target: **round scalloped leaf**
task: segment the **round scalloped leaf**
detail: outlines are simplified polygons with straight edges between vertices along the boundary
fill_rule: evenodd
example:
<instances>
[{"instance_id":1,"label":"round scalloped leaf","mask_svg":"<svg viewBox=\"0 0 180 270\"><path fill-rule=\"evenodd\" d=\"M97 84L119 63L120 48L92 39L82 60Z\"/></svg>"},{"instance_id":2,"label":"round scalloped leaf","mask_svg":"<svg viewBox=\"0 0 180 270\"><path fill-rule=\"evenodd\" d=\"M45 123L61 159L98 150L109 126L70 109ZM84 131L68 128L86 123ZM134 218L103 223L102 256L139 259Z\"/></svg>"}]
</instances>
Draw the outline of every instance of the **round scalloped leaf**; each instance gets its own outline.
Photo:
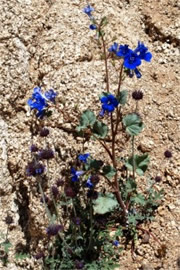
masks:
<instances>
[{"instance_id":1,"label":"round scalloped leaf","mask_svg":"<svg viewBox=\"0 0 180 270\"><path fill-rule=\"evenodd\" d=\"M92 131L94 135L100 138L105 138L108 132L108 126L105 124L99 121L96 121L93 126L93 130Z\"/></svg>"},{"instance_id":2,"label":"round scalloped leaf","mask_svg":"<svg viewBox=\"0 0 180 270\"><path fill-rule=\"evenodd\" d=\"M96 116L95 116L94 112L90 111L91 110L88 110L84 111L80 118L80 123L78 127L76 129L78 132L83 129L87 128L88 126L92 127L94 124L96 120Z\"/></svg>"},{"instance_id":3,"label":"round scalloped leaf","mask_svg":"<svg viewBox=\"0 0 180 270\"><path fill-rule=\"evenodd\" d=\"M106 193L105 195L100 193L99 194L98 199L94 201L94 203L93 207L95 214L105 214L111 211L119 205L115 197L112 193Z\"/></svg>"},{"instance_id":4,"label":"round scalloped leaf","mask_svg":"<svg viewBox=\"0 0 180 270\"><path fill-rule=\"evenodd\" d=\"M123 117L123 123L126 129L126 132L132 136L138 135L142 130L144 125L143 124L140 117L137 114L133 113L131 114L129 114Z\"/></svg>"}]
</instances>

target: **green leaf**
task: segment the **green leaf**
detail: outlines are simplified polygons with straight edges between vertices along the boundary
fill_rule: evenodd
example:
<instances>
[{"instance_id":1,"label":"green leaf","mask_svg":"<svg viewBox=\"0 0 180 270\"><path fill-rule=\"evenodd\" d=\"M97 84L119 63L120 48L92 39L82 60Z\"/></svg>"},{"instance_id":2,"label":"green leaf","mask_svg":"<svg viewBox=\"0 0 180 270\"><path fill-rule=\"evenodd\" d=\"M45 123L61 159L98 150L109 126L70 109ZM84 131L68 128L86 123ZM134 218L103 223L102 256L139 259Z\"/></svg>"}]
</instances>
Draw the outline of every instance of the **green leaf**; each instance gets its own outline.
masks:
<instances>
[{"instance_id":1,"label":"green leaf","mask_svg":"<svg viewBox=\"0 0 180 270\"><path fill-rule=\"evenodd\" d=\"M99 97L101 99L103 97L105 97L109 95L109 92L102 92Z\"/></svg>"},{"instance_id":2,"label":"green leaf","mask_svg":"<svg viewBox=\"0 0 180 270\"><path fill-rule=\"evenodd\" d=\"M147 170L148 166L150 160L148 154L144 154L140 156L138 155L136 155L134 156L135 170L136 171L138 175L142 176L145 172ZM133 169L133 158L131 158L133 157L129 158L125 164L125 165L128 169L132 171Z\"/></svg>"},{"instance_id":3,"label":"green leaf","mask_svg":"<svg viewBox=\"0 0 180 270\"><path fill-rule=\"evenodd\" d=\"M93 204L94 212L97 214L105 214L111 211L118 206L118 203L115 197L112 193L108 193L104 195L100 193L97 200L94 201L94 206Z\"/></svg>"},{"instance_id":4,"label":"green leaf","mask_svg":"<svg viewBox=\"0 0 180 270\"><path fill-rule=\"evenodd\" d=\"M93 126L92 133L93 131L94 135L100 138L105 138L108 132L108 128L107 125L99 121L96 121Z\"/></svg>"},{"instance_id":5,"label":"green leaf","mask_svg":"<svg viewBox=\"0 0 180 270\"><path fill-rule=\"evenodd\" d=\"M103 164L104 163L100 160L93 159L95 160L91 160L90 163L90 169L95 169L97 171L100 169Z\"/></svg>"},{"instance_id":6,"label":"green leaf","mask_svg":"<svg viewBox=\"0 0 180 270\"><path fill-rule=\"evenodd\" d=\"M128 91L124 90L120 92L117 98L117 99L121 105L125 105L127 101Z\"/></svg>"},{"instance_id":7,"label":"green leaf","mask_svg":"<svg viewBox=\"0 0 180 270\"><path fill-rule=\"evenodd\" d=\"M140 117L137 114L133 113L131 114L129 114L123 117L123 123L126 129L126 132L132 136L138 135L142 130L144 126L142 122Z\"/></svg>"},{"instance_id":8,"label":"green leaf","mask_svg":"<svg viewBox=\"0 0 180 270\"><path fill-rule=\"evenodd\" d=\"M15 255L15 259L18 260L22 260L30 257L28 253L16 253Z\"/></svg>"},{"instance_id":9,"label":"green leaf","mask_svg":"<svg viewBox=\"0 0 180 270\"><path fill-rule=\"evenodd\" d=\"M139 193L135 196L136 197L131 198L131 201L139 205L144 206L145 206L146 202L146 199L144 195Z\"/></svg>"},{"instance_id":10,"label":"green leaf","mask_svg":"<svg viewBox=\"0 0 180 270\"><path fill-rule=\"evenodd\" d=\"M95 116L94 112L90 111L91 110L88 110L84 111L80 118L80 123L78 127L77 126L77 131L79 131L88 127L88 126L92 127L94 124L96 120L96 116Z\"/></svg>"},{"instance_id":11,"label":"green leaf","mask_svg":"<svg viewBox=\"0 0 180 270\"><path fill-rule=\"evenodd\" d=\"M108 22L106 15L105 17L103 17L100 24L103 26L105 26L109 23Z\"/></svg>"},{"instance_id":12,"label":"green leaf","mask_svg":"<svg viewBox=\"0 0 180 270\"><path fill-rule=\"evenodd\" d=\"M135 191L136 191L137 184L136 183L134 180L134 179L129 178L126 182L125 184L125 188L127 193L131 193Z\"/></svg>"},{"instance_id":13,"label":"green leaf","mask_svg":"<svg viewBox=\"0 0 180 270\"><path fill-rule=\"evenodd\" d=\"M116 170L111 166L109 165L107 165L103 167L103 172L106 177L110 179L116 174Z\"/></svg>"},{"instance_id":14,"label":"green leaf","mask_svg":"<svg viewBox=\"0 0 180 270\"><path fill-rule=\"evenodd\" d=\"M129 223L134 225L134 227L137 223L136 217L133 215L129 215L128 217L128 221Z\"/></svg>"},{"instance_id":15,"label":"green leaf","mask_svg":"<svg viewBox=\"0 0 180 270\"><path fill-rule=\"evenodd\" d=\"M3 246L5 253L8 253L10 248L12 247L12 245L8 240L0 244L2 246Z\"/></svg>"}]
</instances>

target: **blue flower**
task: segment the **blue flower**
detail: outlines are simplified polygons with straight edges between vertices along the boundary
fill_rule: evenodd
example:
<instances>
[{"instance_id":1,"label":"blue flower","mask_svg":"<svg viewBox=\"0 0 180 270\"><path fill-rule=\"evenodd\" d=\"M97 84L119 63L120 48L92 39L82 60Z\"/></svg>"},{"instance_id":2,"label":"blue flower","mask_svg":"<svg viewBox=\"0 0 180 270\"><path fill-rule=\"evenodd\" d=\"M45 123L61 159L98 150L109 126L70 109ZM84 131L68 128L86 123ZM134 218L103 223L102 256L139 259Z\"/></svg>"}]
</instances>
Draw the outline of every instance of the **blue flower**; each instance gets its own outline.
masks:
<instances>
[{"instance_id":1,"label":"blue flower","mask_svg":"<svg viewBox=\"0 0 180 270\"><path fill-rule=\"evenodd\" d=\"M94 187L94 185L91 181L91 176L90 176L87 181L86 183L86 187L90 188L90 189Z\"/></svg>"},{"instance_id":2,"label":"blue flower","mask_svg":"<svg viewBox=\"0 0 180 270\"><path fill-rule=\"evenodd\" d=\"M129 69L129 76L132 78L135 72L136 77L139 78L141 77L141 72L136 68L141 65L141 60L146 60L144 61L150 62L152 57L152 55L149 51L148 53L148 49L143 43L139 42L138 41L138 45L134 51L128 48L128 45L120 45L119 49L116 53L117 56L119 57L123 57L124 59L124 67L128 69Z\"/></svg>"},{"instance_id":3,"label":"blue flower","mask_svg":"<svg viewBox=\"0 0 180 270\"><path fill-rule=\"evenodd\" d=\"M50 90L45 92L45 94L44 95L40 87L35 87L33 91L32 98L29 99L28 102L27 102L31 109L36 109L38 111L36 115L38 117L42 118L44 116L46 107L48 106L48 101L55 102L55 98L57 94L51 88Z\"/></svg>"},{"instance_id":4,"label":"blue flower","mask_svg":"<svg viewBox=\"0 0 180 270\"><path fill-rule=\"evenodd\" d=\"M137 66L141 65L141 60L140 58L134 51L130 50L129 51L125 56L124 59L124 66L129 69L133 69L134 70Z\"/></svg>"},{"instance_id":5,"label":"blue flower","mask_svg":"<svg viewBox=\"0 0 180 270\"><path fill-rule=\"evenodd\" d=\"M152 55L149 51L148 53L148 48L143 44L145 43L141 43L139 40L137 48L133 51L136 53L137 53L140 58L141 59L146 61L149 62L151 61Z\"/></svg>"},{"instance_id":6,"label":"blue flower","mask_svg":"<svg viewBox=\"0 0 180 270\"><path fill-rule=\"evenodd\" d=\"M93 15L90 13L94 11L94 8L89 5L83 9L83 12L89 16L90 17Z\"/></svg>"},{"instance_id":7,"label":"blue flower","mask_svg":"<svg viewBox=\"0 0 180 270\"><path fill-rule=\"evenodd\" d=\"M125 57L131 50L128 48L129 46L125 44L126 45L120 45L119 49L116 53L117 56L120 57Z\"/></svg>"},{"instance_id":8,"label":"blue flower","mask_svg":"<svg viewBox=\"0 0 180 270\"><path fill-rule=\"evenodd\" d=\"M50 101L54 103L55 103L55 98L57 95L56 91L55 93L53 89L49 89L51 90L45 92L45 97Z\"/></svg>"},{"instance_id":9,"label":"blue flower","mask_svg":"<svg viewBox=\"0 0 180 270\"><path fill-rule=\"evenodd\" d=\"M136 75L137 78L141 78L142 75L141 75L140 71L136 68L135 67L134 71Z\"/></svg>"},{"instance_id":10,"label":"blue flower","mask_svg":"<svg viewBox=\"0 0 180 270\"><path fill-rule=\"evenodd\" d=\"M119 245L119 241L118 240L114 240L113 243L113 245L117 247Z\"/></svg>"},{"instance_id":11,"label":"blue flower","mask_svg":"<svg viewBox=\"0 0 180 270\"><path fill-rule=\"evenodd\" d=\"M85 153L87 154L82 154L78 156L78 159L84 163L86 163L88 158L90 155L89 153Z\"/></svg>"},{"instance_id":12,"label":"blue flower","mask_svg":"<svg viewBox=\"0 0 180 270\"><path fill-rule=\"evenodd\" d=\"M36 109L38 111L37 116L38 117L42 117L44 113L44 110L48 105L46 101L46 99L42 92L41 93L41 89L40 87L36 87L35 86L34 91L32 95L32 98L29 99L28 102L27 102L31 109Z\"/></svg>"},{"instance_id":13,"label":"blue flower","mask_svg":"<svg viewBox=\"0 0 180 270\"><path fill-rule=\"evenodd\" d=\"M88 27L92 30L98 29L96 28L98 27L94 24L92 24Z\"/></svg>"},{"instance_id":14,"label":"blue flower","mask_svg":"<svg viewBox=\"0 0 180 270\"><path fill-rule=\"evenodd\" d=\"M116 53L118 49L118 43L114 42L114 44L107 50L110 52Z\"/></svg>"},{"instance_id":15,"label":"blue flower","mask_svg":"<svg viewBox=\"0 0 180 270\"><path fill-rule=\"evenodd\" d=\"M100 116L104 116L104 114L107 110L108 113L112 113L116 107L117 107L119 102L118 101L112 94L108 94L107 96L104 96L100 99L102 104L102 111L100 112Z\"/></svg>"},{"instance_id":16,"label":"blue flower","mask_svg":"<svg viewBox=\"0 0 180 270\"><path fill-rule=\"evenodd\" d=\"M79 176L80 176L85 172L83 171L77 171L73 168L71 168L71 172L72 176L71 180L74 182L77 182L79 180Z\"/></svg>"}]
</instances>

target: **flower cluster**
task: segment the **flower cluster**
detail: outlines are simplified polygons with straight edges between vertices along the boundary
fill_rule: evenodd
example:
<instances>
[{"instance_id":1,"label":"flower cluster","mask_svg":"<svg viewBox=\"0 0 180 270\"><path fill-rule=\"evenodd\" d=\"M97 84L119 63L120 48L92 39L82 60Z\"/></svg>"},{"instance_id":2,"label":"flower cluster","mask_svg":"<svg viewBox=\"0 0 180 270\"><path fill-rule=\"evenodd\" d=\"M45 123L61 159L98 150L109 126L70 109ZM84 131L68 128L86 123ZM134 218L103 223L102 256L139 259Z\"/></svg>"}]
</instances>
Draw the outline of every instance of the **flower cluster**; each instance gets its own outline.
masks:
<instances>
[{"instance_id":1,"label":"flower cluster","mask_svg":"<svg viewBox=\"0 0 180 270\"><path fill-rule=\"evenodd\" d=\"M135 73L137 78L141 78L141 74L137 67L141 65L143 59L144 60L150 63L152 56L152 55L149 51L148 53L148 49L143 43L139 42L135 50L130 49L128 45L122 45L118 46L118 43L115 42L109 49L109 52L117 54L115 55L124 59L124 67L128 69L129 69L130 73L129 74L131 78L134 74Z\"/></svg>"},{"instance_id":2,"label":"flower cluster","mask_svg":"<svg viewBox=\"0 0 180 270\"><path fill-rule=\"evenodd\" d=\"M79 180L79 176L80 176L85 172L83 171L77 171L73 168L71 168L71 173L72 177L71 178L72 182L77 182Z\"/></svg>"},{"instance_id":3,"label":"flower cluster","mask_svg":"<svg viewBox=\"0 0 180 270\"><path fill-rule=\"evenodd\" d=\"M28 164L26 168L26 172L28 176L36 176L42 174L43 174L43 173L45 169L44 165L39 162L33 161L29 163Z\"/></svg>"},{"instance_id":4,"label":"flower cluster","mask_svg":"<svg viewBox=\"0 0 180 270\"><path fill-rule=\"evenodd\" d=\"M105 112L112 113L116 107L117 107L119 103L117 99L111 94L107 94L109 95L104 96L100 99L102 104L102 109L100 113L100 116L104 116L104 114Z\"/></svg>"},{"instance_id":5,"label":"flower cluster","mask_svg":"<svg viewBox=\"0 0 180 270\"><path fill-rule=\"evenodd\" d=\"M44 114L45 114L45 110L48 106L48 103L49 101L55 103L55 98L57 95L57 94L53 89L49 89L51 90L45 92L45 95L42 91L40 87L35 87L33 91L32 98L29 99L28 102L27 102L31 109L36 109L38 111L36 115L38 117L43 118Z\"/></svg>"},{"instance_id":6,"label":"flower cluster","mask_svg":"<svg viewBox=\"0 0 180 270\"><path fill-rule=\"evenodd\" d=\"M88 15L92 23L93 24L90 24L89 28L92 30L96 30L97 28L95 18L93 17L91 13L94 11L94 8L89 5L83 9L83 12Z\"/></svg>"},{"instance_id":7,"label":"flower cluster","mask_svg":"<svg viewBox=\"0 0 180 270\"><path fill-rule=\"evenodd\" d=\"M78 157L79 160L84 163L87 163L87 159L89 158L90 154L88 153L84 154L80 154Z\"/></svg>"},{"instance_id":8,"label":"flower cluster","mask_svg":"<svg viewBox=\"0 0 180 270\"><path fill-rule=\"evenodd\" d=\"M52 224L48 226L46 230L47 235L50 237L50 236L54 236L58 234L59 232L63 230L63 226L58 224Z\"/></svg>"}]
</instances>

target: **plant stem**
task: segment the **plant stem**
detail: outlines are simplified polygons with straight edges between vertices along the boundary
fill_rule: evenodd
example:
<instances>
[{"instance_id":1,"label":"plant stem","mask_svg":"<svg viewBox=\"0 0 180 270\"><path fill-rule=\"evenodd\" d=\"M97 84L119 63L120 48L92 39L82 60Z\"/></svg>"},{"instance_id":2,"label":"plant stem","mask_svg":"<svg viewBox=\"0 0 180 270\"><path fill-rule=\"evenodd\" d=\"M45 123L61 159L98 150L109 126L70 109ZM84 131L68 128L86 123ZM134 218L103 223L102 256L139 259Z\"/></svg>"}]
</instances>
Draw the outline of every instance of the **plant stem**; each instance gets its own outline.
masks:
<instances>
[{"instance_id":1,"label":"plant stem","mask_svg":"<svg viewBox=\"0 0 180 270\"><path fill-rule=\"evenodd\" d=\"M151 232L139 226L137 226L137 230L138 229L152 236L159 245L162 246L162 245L158 238Z\"/></svg>"},{"instance_id":2,"label":"plant stem","mask_svg":"<svg viewBox=\"0 0 180 270\"><path fill-rule=\"evenodd\" d=\"M135 181L135 158L134 151L135 153L134 149L135 141L134 140L134 136L132 136L132 156L133 170L133 178Z\"/></svg>"},{"instance_id":3,"label":"plant stem","mask_svg":"<svg viewBox=\"0 0 180 270\"><path fill-rule=\"evenodd\" d=\"M117 134L118 126L121 119L120 114L121 116L121 107L117 107L116 110L116 114L117 116L116 121L115 134ZM121 63L120 71L119 80L117 92L117 97L119 96L120 92L120 90L122 82L123 66L123 64L124 62Z\"/></svg>"},{"instance_id":4,"label":"plant stem","mask_svg":"<svg viewBox=\"0 0 180 270\"><path fill-rule=\"evenodd\" d=\"M115 192L116 198L120 205L122 209L123 213L123 217L125 218L127 214L127 211L125 203L123 202L119 188L118 177L117 169L117 165L115 155L115 142L116 134L114 130L113 120L112 113L111 114L111 125L112 141L112 156L113 166L116 171L116 173L114 177L114 182Z\"/></svg>"},{"instance_id":5,"label":"plant stem","mask_svg":"<svg viewBox=\"0 0 180 270\"><path fill-rule=\"evenodd\" d=\"M50 212L46 203L44 193L40 182L40 178L38 182L40 192L42 197L45 208L48 218L51 223L52 224L53 224L52 217Z\"/></svg>"},{"instance_id":6,"label":"plant stem","mask_svg":"<svg viewBox=\"0 0 180 270\"><path fill-rule=\"evenodd\" d=\"M105 66L106 76L106 80L107 92L109 92L109 81L108 68L107 59L106 46L105 41L103 35L101 36L102 38L103 48L104 54Z\"/></svg>"},{"instance_id":7,"label":"plant stem","mask_svg":"<svg viewBox=\"0 0 180 270\"><path fill-rule=\"evenodd\" d=\"M119 78L119 80L117 92L117 97L119 95L122 81L122 80L123 66L124 60L121 64Z\"/></svg>"},{"instance_id":8,"label":"plant stem","mask_svg":"<svg viewBox=\"0 0 180 270\"><path fill-rule=\"evenodd\" d=\"M92 203L92 199L90 199L90 233L89 244L87 250L88 253L89 249L91 249L92 240L93 234L93 212Z\"/></svg>"},{"instance_id":9,"label":"plant stem","mask_svg":"<svg viewBox=\"0 0 180 270\"><path fill-rule=\"evenodd\" d=\"M97 136L93 135L103 147L107 152L109 155L112 161L113 157L112 154L109 149L105 142L100 140Z\"/></svg>"}]
</instances>

